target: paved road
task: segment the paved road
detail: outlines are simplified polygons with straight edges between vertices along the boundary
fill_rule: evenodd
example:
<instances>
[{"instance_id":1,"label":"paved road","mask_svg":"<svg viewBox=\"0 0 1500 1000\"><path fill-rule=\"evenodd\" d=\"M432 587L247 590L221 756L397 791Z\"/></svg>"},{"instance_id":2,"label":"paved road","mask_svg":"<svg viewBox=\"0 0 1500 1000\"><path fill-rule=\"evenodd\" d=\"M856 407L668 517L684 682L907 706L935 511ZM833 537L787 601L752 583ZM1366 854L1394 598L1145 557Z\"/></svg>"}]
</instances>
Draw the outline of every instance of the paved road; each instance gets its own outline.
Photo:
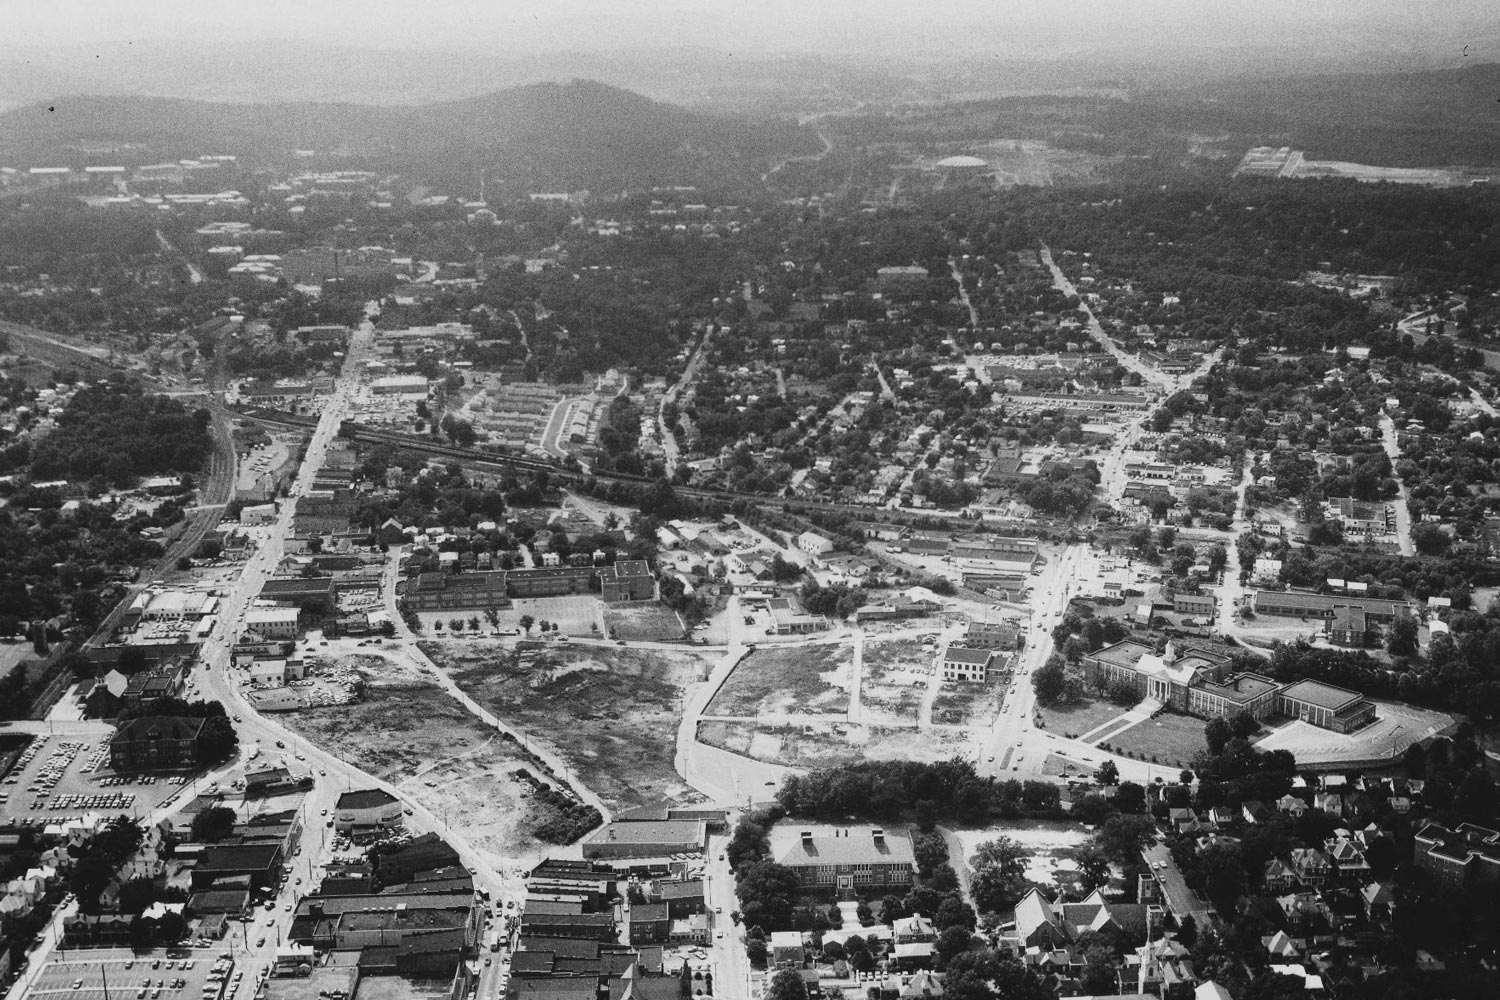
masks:
<instances>
[{"instance_id":1,"label":"paved road","mask_svg":"<svg viewBox=\"0 0 1500 1000\"><path fill-rule=\"evenodd\" d=\"M476 886L497 894L520 889L514 873L498 873L460 836L445 829L445 824L395 786L375 778L280 725L274 718L260 715L245 696L248 676L229 665L232 645L241 628L247 607L282 560L284 538L289 536L298 498L309 492L353 396L357 371L373 340L373 327L368 321L355 332L336 391L327 400L288 498L282 502L276 523L247 562L241 576L223 598L221 621L202 650L203 663L197 681L207 698L220 701L234 717L242 747L260 746L262 761L281 755L295 772L313 774L316 784L304 803L306 832L302 854L293 861L288 882L274 911L259 914L260 925L245 935L251 943L244 961L248 977L270 965L276 940L292 918L286 908L311 887L331 854L324 810L332 810L339 794L350 789L382 788L401 799L409 813L406 826L415 832L440 831L475 874Z\"/></svg>"},{"instance_id":2,"label":"paved road","mask_svg":"<svg viewBox=\"0 0 1500 1000\"><path fill-rule=\"evenodd\" d=\"M1137 356L1127 353L1107 335L1090 307L1054 260L1050 248L1043 244L1040 251L1042 261L1050 269L1055 287L1066 295L1076 298L1079 304L1078 308L1086 314L1088 328L1092 337L1125 368L1139 375L1145 384L1169 393L1178 387L1179 381L1141 361Z\"/></svg>"},{"instance_id":3,"label":"paved road","mask_svg":"<svg viewBox=\"0 0 1500 1000\"><path fill-rule=\"evenodd\" d=\"M1416 553L1412 539L1408 488L1404 481L1395 470L1395 466L1401 461L1402 455L1393 420L1388 413L1382 412L1379 421L1383 447L1391 462L1394 476L1398 485L1398 497L1394 505L1399 548L1402 555L1410 556Z\"/></svg>"},{"instance_id":4,"label":"paved road","mask_svg":"<svg viewBox=\"0 0 1500 1000\"><path fill-rule=\"evenodd\" d=\"M672 428L667 425L665 418L665 410L668 403L675 403L681 395L694 381L702 364L713 333L713 326L705 329L703 336L680 377L664 394L658 409L657 418L658 433L663 446L667 478L671 480L675 475L679 461L679 448ZM782 396L786 394L783 385Z\"/></svg>"}]
</instances>

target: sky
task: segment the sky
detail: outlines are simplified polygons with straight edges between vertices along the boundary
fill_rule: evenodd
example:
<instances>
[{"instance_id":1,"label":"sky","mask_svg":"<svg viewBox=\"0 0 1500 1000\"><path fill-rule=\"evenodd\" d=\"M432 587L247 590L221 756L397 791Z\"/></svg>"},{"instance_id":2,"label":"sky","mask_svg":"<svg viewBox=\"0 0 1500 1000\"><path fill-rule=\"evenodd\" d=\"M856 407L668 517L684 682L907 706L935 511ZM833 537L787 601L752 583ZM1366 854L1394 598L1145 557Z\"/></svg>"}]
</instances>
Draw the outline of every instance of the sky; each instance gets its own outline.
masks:
<instances>
[{"instance_id":1,"label":"sky","mask_svg":"<svg viewBox=\"0 0 1500 1000\"><path fill-rule=\"evenodd\" d=\"M297 40L337 46L402 49L470 49L500 54L700 46L729 52L940 55L945 52L1016 57L1076 56L1099 50L1211 51L1242 46L1313 45L1338 50L1416 50L1458 64L1466 41L1492 51L1498 24L1493 0L864 0L311 0L50 0L44 3L0 0L0 22L9 46L63 47L164 40L213 46L251 40Z\"/></svg>"}]
</instances>

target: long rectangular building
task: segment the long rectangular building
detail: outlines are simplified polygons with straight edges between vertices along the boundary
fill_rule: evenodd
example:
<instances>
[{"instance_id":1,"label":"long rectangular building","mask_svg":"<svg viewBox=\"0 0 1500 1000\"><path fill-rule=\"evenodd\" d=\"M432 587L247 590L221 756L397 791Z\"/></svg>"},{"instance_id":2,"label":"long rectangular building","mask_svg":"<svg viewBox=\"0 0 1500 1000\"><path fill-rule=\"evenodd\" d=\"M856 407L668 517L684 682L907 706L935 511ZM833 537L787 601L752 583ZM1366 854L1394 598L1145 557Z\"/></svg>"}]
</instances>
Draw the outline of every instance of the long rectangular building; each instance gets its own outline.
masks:
<instances>
[{"instance_id":1,"label":"long rectangular building","mask_svg":"<svg viewBox=\"0 0 1500 1000\"><path fill-rule=\"evenodd\" d=\"M1338 607L1360 607L1369 621L1388 625L1400 615L1411 612L1412 606L1409 602L1382 599L1318 594L1308 592L1260 590L1255 593L1252 606L1255 613L1269 616L1331 619Z\"/></svg>"}]
</instances>

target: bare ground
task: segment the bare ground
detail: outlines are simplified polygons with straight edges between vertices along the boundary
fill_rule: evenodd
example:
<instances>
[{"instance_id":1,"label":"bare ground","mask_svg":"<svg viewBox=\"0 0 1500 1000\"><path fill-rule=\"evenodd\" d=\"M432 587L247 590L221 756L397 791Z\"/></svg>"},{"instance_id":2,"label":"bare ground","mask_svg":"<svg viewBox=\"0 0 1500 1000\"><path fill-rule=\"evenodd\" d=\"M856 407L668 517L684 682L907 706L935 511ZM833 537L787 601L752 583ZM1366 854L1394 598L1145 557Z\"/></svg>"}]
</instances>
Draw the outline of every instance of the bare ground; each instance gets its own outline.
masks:
<instances>
[{"instance_id":1,"label":"bare ground","mask_svg":"<svg viewBox=\"0 0 1500 1000\"><path fill-rule=\"evenodd\" d=\"M423 644L425 652L471 696L507 722L554 747L583 782L615 810L697 798L676 773L674 761L683 687L705 676L710 661L699 654L598 646L546 647L523 643L514 648L486 640L460 644Z\"/></svg>"},{"instance_id":2,"label":"bare ground","mask_svg":"<svg viewBox=\"0 0 1500 1000\"><path fill-rule=\"evenodd\" d=\"M772 649L757 649L739 663L711 702L706 714L728 716L754 716L760 714L847 714L852 671L852 649L846 644L820 644Z\"/></svg>"}]
</instances>

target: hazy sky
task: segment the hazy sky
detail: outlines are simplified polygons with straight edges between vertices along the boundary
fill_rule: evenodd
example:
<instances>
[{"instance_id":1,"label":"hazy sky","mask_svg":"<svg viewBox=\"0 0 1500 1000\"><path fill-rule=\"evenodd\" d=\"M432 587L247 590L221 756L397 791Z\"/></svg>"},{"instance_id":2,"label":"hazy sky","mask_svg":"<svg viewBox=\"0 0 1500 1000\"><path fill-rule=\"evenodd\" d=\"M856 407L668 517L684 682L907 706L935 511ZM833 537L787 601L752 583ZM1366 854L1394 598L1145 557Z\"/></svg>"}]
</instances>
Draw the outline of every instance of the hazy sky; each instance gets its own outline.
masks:
<instances>
[{"instance_id":1,"label":"hazy sky","mask_svg":"<svg viewBox=\"0 0 1500 1000\"><path fill-rule=\"evenodd\" d=\"M1498 31L1495 0L865 0L327 0L0 0L0 22L9 45L53 46L151 40L198 41L212 45L255 39L298 39L326 44L388 48L472 48L500 53L700 45L733 52L932 53L948 49L1010 56L1071 54L1132 45L1209 49L1283 42L1302 45L1413 50L1459 61L1466 40L1488 48Z\"/></svg>"}]
</instances>

